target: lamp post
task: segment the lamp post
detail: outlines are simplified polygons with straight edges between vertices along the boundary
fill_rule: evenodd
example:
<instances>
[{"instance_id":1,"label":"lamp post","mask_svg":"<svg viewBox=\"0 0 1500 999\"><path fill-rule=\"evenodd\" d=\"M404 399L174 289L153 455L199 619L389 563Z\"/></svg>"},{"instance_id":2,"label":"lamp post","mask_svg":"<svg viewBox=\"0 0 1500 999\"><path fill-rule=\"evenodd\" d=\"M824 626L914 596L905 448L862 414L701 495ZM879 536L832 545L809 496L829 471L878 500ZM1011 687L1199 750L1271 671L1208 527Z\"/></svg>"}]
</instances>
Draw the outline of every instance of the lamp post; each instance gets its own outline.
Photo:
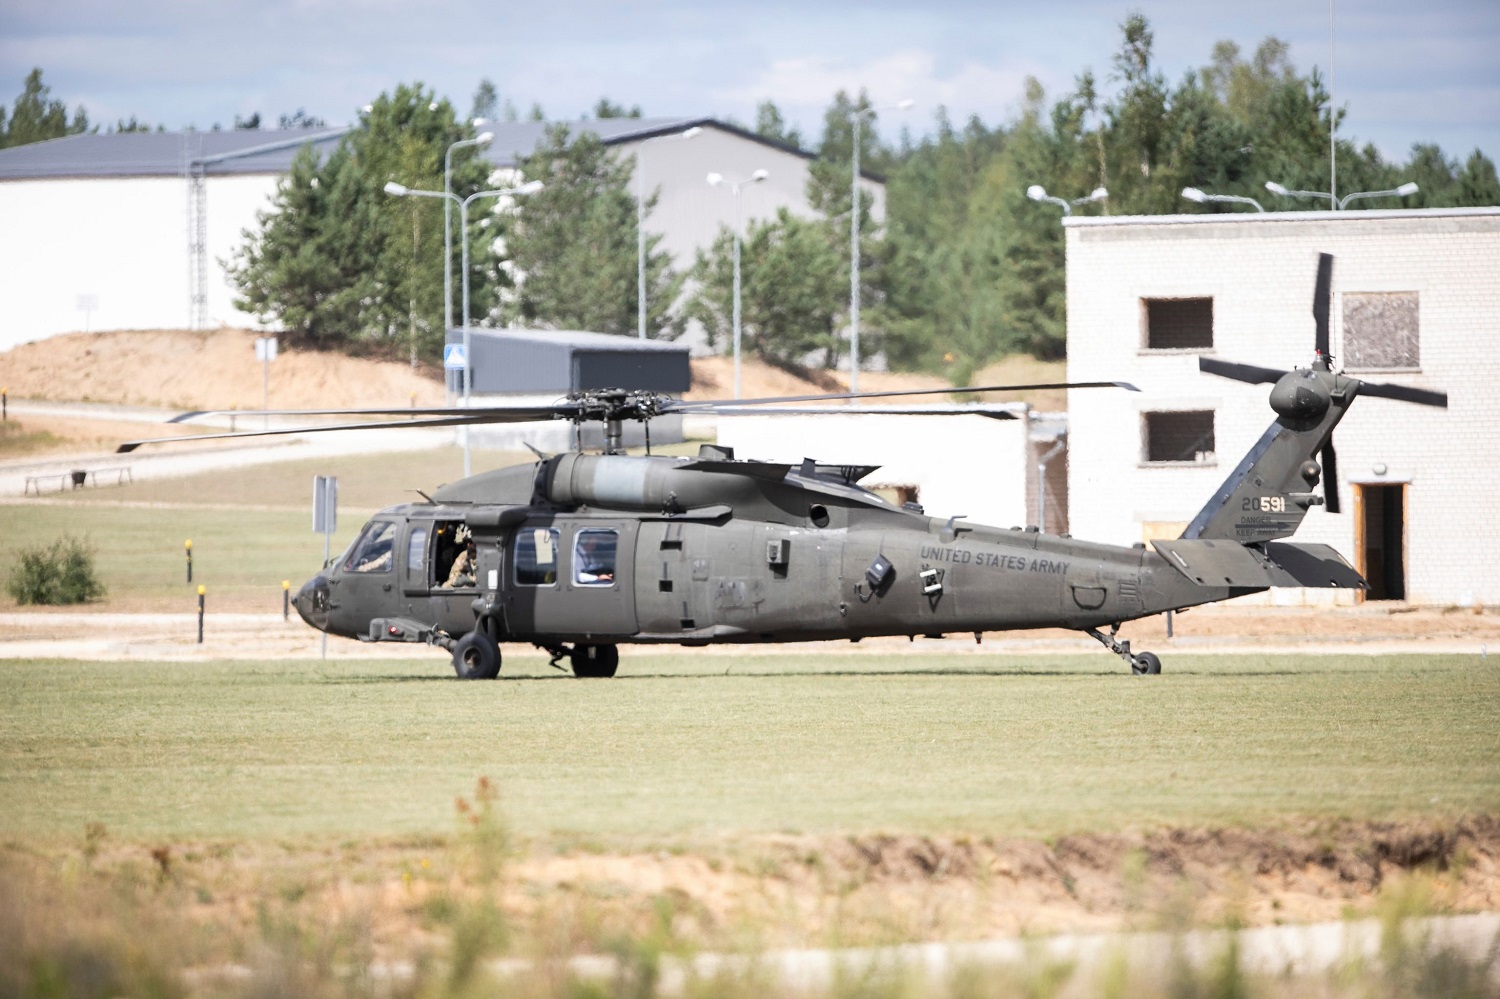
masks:
<instances>
[{"instance_id":1,"label":"lamp post","mask_svg":"<svg viewBox=\"0 0 1500 999\"><path fill-rule=\"evenodd\" d=\"M638 338L643 340L647 338L646 245L644 229L644 198L645 194L643 160L644 146L651 142L672 139L689 140L702 133L702 127L694 126L679 133L649 138L642 141L641 148L636 157L637 191L638 267Z\"/></svg>"},{"instance_id":2,"label":"lamp post","mask_svg":"<svg viewBox=\"0 0 1500 999\"><path fill-rule=\"evenodd\" d=\"M1417 193L1420 186L1414 182L1407 182L1394 189L1369 192L1354 192L1340 199L1331 193L1294 190L1289 190L1282 185L1273 181L1266 181L1265 188L1278 196L1322 199L1326 198L1330 200L1332 210L1344 210L1350 202L1360 199L1397 196L1404 197Z\"/></svg>"},{"instance_id":3,"label":"lamp post","mask_svg":"<svg viewBox=\"0 0 1500 999\"><path fill-rule=\"evenodd\" d=\"M452 327L451 258L451 211L449 203L446 199L444 205L444 315L445 331ZM444 194L451 197L451 159L453 151L459 148L485 146L493 140L493 133L485 132L473 139L461 140L450 145L445 152L444 163Z\"/></svg>"},{"instance_id":4,"label":"lamp post","mask_svg":"<svg viewBox=\"0 0 1500 999\"><path fill-rule=\"evenodd\" d=\"M1212 202L1249 204L1259 212L1266 211L1259 202L1252 198L1233 195L1210 194L1193 187L1184 187L1181 193L1182 198L1201 204Z\"/></svg>"},{"instance_id":5,"label":"lamp post","mask_svg":"<svg viewBox=\"0 0 1500 999\"><path fill-rule=\"evenodd\" d=\"M740 246L741 211L740 195L742 184L763 182L770 174L766 169L757 169L747 180L728 181L719 173L709 173L706 178L709 185L717 187L729 183L733 196L735 217L733 233L733 343L734 398L741 398L741 313Z\"/></svg>"},{"instance_id":6,"label":"lamp post","mask_svg":"<svg viewBox=\"0 0 1500 999\"><path fill-rule=\"evenodd\" d=\"M912 99L903 99L895 104L879 108L855 109L852 118L853 125L851 195L851 272L850 317L851 368L850 377L850 393L859 392L858 380L860 365L859 359L860 259L859 231L860 227L860 132L864 120L882 110L906 110L915 105Z\"/></svg>"},{"instance_id":7,"label":"lamp post","mask_svg":"<svg viewBox=\"0 0 1500 999\"><path fill-rule=\"evenodd\" d=\"M492 198L530 194L542 189L542 181L531 181L517 187L477 192L463 199L447 191L442 192L411 189L393 181L384 185L384 192L394 196L403 196L441 198L458 204L460 215L460 226L462 282L461 302L464 357L463 380L463 393L464 407L469 408L472 385L472 368L469 296L469 244L467 238L467 211L470 203L481 198ZM471 453L467 425L462 427L464 443L464 477L471 475Z\"/></svg>"},{"instance_id":8,"label":"lamp post","mask_svg":"<svg viewBox=\"0 0 1500 999\"><path fill-rule=\"evenodd\" d=\"M1026 193L1031 200L1054 204L1062 208L1064 217L1070 216L1074 206L1078 206L1107 199L1108 195L1107 189L1101 186L1093 190L1089 195L1069 201L1048 194L1043 186L1034 184L1028 187Z\"/></svg>"}]
</instances>

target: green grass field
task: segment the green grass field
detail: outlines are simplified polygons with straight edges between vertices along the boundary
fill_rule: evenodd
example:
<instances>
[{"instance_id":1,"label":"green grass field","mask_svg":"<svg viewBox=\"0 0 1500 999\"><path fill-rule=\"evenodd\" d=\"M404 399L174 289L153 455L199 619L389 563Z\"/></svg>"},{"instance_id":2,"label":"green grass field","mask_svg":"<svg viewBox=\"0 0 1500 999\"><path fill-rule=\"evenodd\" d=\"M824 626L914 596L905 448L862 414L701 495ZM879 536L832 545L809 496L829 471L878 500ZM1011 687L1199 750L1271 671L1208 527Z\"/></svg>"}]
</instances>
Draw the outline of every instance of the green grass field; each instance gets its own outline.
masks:
<instances>
[{"instance_id":1,"label":"green grass field","mask_svg":"<svg viewBox=\"0 0 1500 999\"><path fill-rule=\"evenodd\" d=\"M412 661L144 663L13 660L0 666L0 835L27 840L73 837L93 821L120 837L357 838L451 831L454 799L484 774L496 781L508 820L527 837L678 842L773 832L908 831L1037 835L1158 825L1273 823L1286 816L1376 818L1500 810L1500 663L1459 656L1171 657L1168 674L1152 679L1125 677L1111 657L954 657L923 651L897 656L670 656L629 649L614 681L578 681L551 671L537 655L509 657L500 682L457 683L439 655Z\"/></svg>"}]
</instances>

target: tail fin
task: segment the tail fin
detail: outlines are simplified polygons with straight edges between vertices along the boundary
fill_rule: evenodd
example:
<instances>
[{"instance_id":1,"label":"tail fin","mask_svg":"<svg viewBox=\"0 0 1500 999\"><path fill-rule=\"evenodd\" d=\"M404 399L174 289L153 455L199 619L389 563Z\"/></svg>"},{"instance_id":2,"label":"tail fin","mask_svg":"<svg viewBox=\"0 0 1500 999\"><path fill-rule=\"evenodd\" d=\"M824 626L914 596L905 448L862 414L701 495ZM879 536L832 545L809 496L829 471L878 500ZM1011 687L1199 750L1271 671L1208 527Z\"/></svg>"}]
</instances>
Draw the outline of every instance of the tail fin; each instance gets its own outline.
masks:
<instances>
[{"instance_id":1,"label":"tail fin","mask_svg":"<svg viewBox=\"0 0 1500 999\"><path fill-rule=\"evenodd\" d=\"M1323 497L1311 491L1323 473L1314 458L1331 437L1334 428L1342 418L1359 387L1358 381L1330 373L1316 364L1311 368L1284 374L1272 392L1272 406L1279 415L1185 529L1182 539L1223 539L1245 544L1256 544L1293 535L1311 506L1323 504Z\"/></svg>"}]
</instances>

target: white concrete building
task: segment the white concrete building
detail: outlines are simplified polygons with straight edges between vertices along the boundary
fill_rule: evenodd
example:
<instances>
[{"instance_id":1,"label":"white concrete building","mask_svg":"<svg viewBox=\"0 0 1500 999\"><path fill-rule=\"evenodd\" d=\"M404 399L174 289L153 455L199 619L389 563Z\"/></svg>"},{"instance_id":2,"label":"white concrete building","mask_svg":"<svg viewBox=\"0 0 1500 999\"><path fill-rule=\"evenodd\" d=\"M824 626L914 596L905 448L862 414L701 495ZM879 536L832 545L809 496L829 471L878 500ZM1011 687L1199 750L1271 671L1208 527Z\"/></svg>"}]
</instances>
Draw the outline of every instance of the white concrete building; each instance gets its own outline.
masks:
<instances>
[{"instance_id":1,"label":"white concrete building","mask_svg":"<svg viewBox=\"0 0 1500 999\"><path fill-rule=\"evenodd\" d=\"M1179 533L1275 417L1267 403L1270 385L1246 385L1198 372L1199 355L1286 369L1311 363L1314 344L1313 299L1318 252L1334 254L1331 347L1337 366L1362 379L1446 391L1447 410L1376 398L1358 399L1335 433L1343 512L1312 508L1296 538L1329 544L1344 554L1373 583L1369 599L1402 599L1427 605L1500 605L1500 521L1489 514L1500 481L1500 208L1075 218L1066 221L1069 380L1128 380L1142 393L1075 392L1070 395L1070 521L1075 536L1124 545ZM1272 591L1278 603L1312 598L1301 591Z\"/></svg>"},{"instance_id":2,"label":"white concrete building","mask_svg":"<svg viewBox=\"0 0 1500 999\"><path fill-rule=\"evenodd\" d=\"M806 458L829 464L881 466L859 482L895 503L919 502L930 517L962 516L974 522L1005 528L1037 524L1038 493L1036 475L1039 453L1046 454L1057 441L1055 420L1036 420L1025 403L1006 404L920 404L905 408L927 410L931 415L883 414L878 406L826 410L816 414L720 416L717 420L717 443L735 449L736 457L798 464ZM1067 498L1058 479L1065 462L1049 464L1047 504L1050 528L1055 529L1066 514ZM1060 450L1052 458L1066 457Z\"/></svg>"},{"instance_id":3,"label":"white concrete building","mask_svg":"<svg viewBox=\"0 0 1500 999\"><path fill-rule=\"evenodd\" d=\"M211 328L221 325L255 327L255 319L233 307L235 294L222 265L244 244L243 231L257 226L256 213L269 208L278 183L301 147L309 142L325 153L337 145L345 129L292 131L241 131L78 135L0 151L0 284L6 304L0 324L0 350L60 333L94 329ZM708 186L706 174L716 171L732 182L767 169L767 180L742 187L741 204L744 220L771 218L780 207L811 216L804 192L812 155L721 122L705 118L618 119L567 123L575 131L595 131L619 157L639 156L647 193L660 188L657 210L646 222L683 269L735 215L729 188ZM547 125L539 122L499 122L483 126L495 136L484 152L497 170L506 170L535 148ZM875 195L877 215L883 212L883 185L871 176L864 181ZM687 141L678 136L695 126L702 131Z\"/></svg>"}]
</instances>

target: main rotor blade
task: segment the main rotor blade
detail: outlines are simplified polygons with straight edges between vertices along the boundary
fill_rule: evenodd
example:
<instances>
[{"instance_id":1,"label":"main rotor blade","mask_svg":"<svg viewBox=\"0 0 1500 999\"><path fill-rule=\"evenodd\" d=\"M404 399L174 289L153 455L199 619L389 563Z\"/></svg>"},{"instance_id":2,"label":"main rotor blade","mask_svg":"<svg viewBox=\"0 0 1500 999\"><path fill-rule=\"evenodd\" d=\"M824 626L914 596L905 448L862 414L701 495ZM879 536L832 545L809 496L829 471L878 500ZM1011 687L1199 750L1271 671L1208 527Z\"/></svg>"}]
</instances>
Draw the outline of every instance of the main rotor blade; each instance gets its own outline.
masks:
<instances>
[{"instance_id":1,"label":"main rotor blade","mask_svg":"<svg viewBox=\"0 0 1500 999\"><path fill-rule=\"evenodd\" d=\"M529 422L553 419L561 407L533 408L529 417L523 417L519 408L505 411L506 419L497 418L495 414L475 411L459 416L307 426L143 439L124 442L117 447L117 453L129 453L146 444L167 444L193 441L231 439L340 431L421 428L431 429L447 427L506 422Z\"/></svg>"},{"instance_id":2,"label":"main rotor blade","mask_svg":"<svg viewBox=\"0 0 1500 999\"><path fill-rule=\"evenodd\" d=\"M1328 513L1337 514L1341 512L1340 498L1337 471L1336 455L1331 435L1324 445L1320 455L1324 487L1325 509Z\"/></svg>"},{"instance_id":3,"label":"main rotor blade","mask_svg":"<svg viewBox=\"0 0 1500 999\"><path fill-rule=\"evenodd\" d=\"M1199 356L1200 371L1250 383L1275 383L1288 372L1281 370Z\"/></svg>"},{"instance_id":4,"label":"main rotor blade","mask_svg":"<svg viewBox=\"0 0 1500 999\"><path fill-rule=\"evenodd\" d=\"M685 402L671 406L671 412L715 411L722 407L737 407L767 405L782 403L810 403L844 401L863 399L933 395L949 395L970 393L1007 392L1056 389L1117 388L1135 392L1141 391L1131 383L1114 381L1051 383L956 387L932 389L898 390L774 397L715 401Z\"/></svg>"},{"instance_id":5,"label":"main rotor blade","mask_svg":"<svg viewBox=\"0 0 1500 999\"><path fill-rule=\"evenodd\" d=\"M171 418L167 423L179 423L206 416L258 417L262 416L295 417L334 416L354 417L359 416L411 416L432 417L487 414L497 422L525 422L570 416L577 408L572 402L561 401L549 406L525 405L515 406L453 407L406 407L334 409L234 410L205 410L185 412Z\"/></svg>"},{"instance_id":6,"label":"main rotor blade","mask_svg":"<svg viewBox=\"0 0 1500 999\"><path fill-rule=\"evenodd\" d=\"M856 409L843 409L824 407L792 406L771 408L756 406L740 406L732 402L726 402L716 406L711 412L716 416L830 415L886 415L933 416L975 415L998 420L1012 420L1020 418L1016 412L998 408L984 409L982 404L974 404L974 408L968 408L961 405L956 408L934 408L943 404L928 404L927 409L919 406L881 405L860 407ZM688 415L704 411L689 410ZM682 411L674 409L674 413Z\"/></svg>"},{"instance_id":7,"label":"main rotor blade","mask_svg":"<svg viewBox=\"0 0 1500 999\"><path fill-rule=\"evenodd\" d=\"M1333 258L1329 253L1319 253L1317 277L1312 311L1315 321L1315 350L1318 355L1325 358L1329 357L1331 289Z\"/></svg>"},{"instance_id":8,"label":"main rotor blade","mask_svg":"<svg viewBox=\"0 0 1500 999\"><path fill-rule=\"evenodd\" d=\"M1448 398L1445 392L1422 389L1397 384L1368 382L1360 381L1359 395L1386 398L1442 408L1448 408Z\"/></svg>"}]
</instances>

